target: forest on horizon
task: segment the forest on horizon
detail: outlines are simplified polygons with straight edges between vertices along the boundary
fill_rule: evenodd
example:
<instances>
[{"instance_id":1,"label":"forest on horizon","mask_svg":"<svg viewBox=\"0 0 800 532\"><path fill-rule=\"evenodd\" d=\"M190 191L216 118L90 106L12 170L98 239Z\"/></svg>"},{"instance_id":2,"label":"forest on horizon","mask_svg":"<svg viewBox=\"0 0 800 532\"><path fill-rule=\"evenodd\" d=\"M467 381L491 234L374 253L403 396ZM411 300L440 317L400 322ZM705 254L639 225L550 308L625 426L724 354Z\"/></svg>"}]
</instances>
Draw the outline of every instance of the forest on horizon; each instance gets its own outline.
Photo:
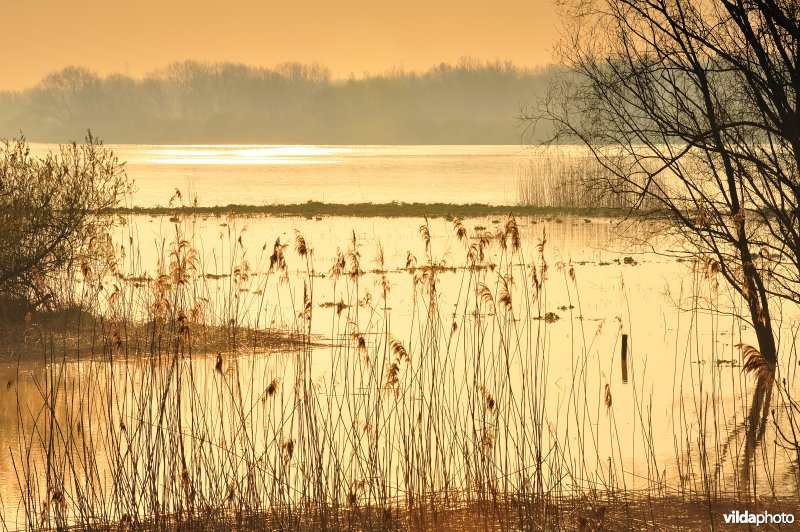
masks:
<instances>
[{"instance_id":1,"label":"forest on horizon","mask_svg":"<svg viewBox=\"0 0 800 532\"><path fill-rule=\"evenodd\" d=\"M523 138L525 133L519 118L522 111L544 96L559 67L521 68L508 61L481 62L473 59L463 59L455 64L442 63L424 72L410 72L397 69L358 78L333 79L328 68L319 64L285 63L270 69L229 62L215 63L189 61L174 63L139 78L118 74L103 76L83 67L71 66L45 76L38 84L23 91L0 91L0 138L11 138L24 134L30 141L63 142L82 139L88 128L108 143L263 143L286 144L512 144L545 138L547 131L536 131L536 138Z\"/></svg>"}]
</instances>

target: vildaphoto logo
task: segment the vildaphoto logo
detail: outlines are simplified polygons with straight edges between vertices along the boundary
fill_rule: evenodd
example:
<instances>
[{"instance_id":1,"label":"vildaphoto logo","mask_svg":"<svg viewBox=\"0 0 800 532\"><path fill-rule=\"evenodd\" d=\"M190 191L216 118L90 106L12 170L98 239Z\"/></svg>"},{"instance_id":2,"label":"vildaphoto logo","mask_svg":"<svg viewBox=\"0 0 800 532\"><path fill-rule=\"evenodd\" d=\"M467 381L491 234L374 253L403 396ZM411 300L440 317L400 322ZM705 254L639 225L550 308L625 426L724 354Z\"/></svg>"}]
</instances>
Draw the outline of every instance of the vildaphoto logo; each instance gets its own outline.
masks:
<instances>
[{"instance_id":1,"label":"vildaphoto logo","mask_svg":"<svg viewBox=\"0 0 800 532\"><path fill-rule=\"evenodd\" d=\"M766 511L759 513L752 513L748 511L741 512L736 509L726 514L723 514L725 524L754 524L759 527L762 524L790 524L795 522L795 515L788 513L778 513L772 514Z\"/></svg>"}]
</instances>

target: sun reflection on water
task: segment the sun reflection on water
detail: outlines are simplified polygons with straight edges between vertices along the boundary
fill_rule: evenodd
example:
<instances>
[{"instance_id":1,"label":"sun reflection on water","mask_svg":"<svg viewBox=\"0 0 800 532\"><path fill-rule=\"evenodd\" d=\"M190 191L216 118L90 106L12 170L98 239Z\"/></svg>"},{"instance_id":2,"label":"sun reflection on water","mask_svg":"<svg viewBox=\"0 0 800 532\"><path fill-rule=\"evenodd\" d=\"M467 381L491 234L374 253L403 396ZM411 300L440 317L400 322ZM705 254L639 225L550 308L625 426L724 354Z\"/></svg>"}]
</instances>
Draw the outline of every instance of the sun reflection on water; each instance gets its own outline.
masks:
<instances>
[{"instance_id":1,"label":"sun reflection on water","mask_svg":"<svg viewBox=\"0 0 800 532\"><path fill-rule=\"evenodd\" d=\"M315 146L296 145L298 146L160 146L156 148L143 150L138 161L164 164L183 165L298 165L321 164L337 164L342 161L331 157L346 154L351 155L357 153L355 149Z\"/></svg>"}]
</instances>

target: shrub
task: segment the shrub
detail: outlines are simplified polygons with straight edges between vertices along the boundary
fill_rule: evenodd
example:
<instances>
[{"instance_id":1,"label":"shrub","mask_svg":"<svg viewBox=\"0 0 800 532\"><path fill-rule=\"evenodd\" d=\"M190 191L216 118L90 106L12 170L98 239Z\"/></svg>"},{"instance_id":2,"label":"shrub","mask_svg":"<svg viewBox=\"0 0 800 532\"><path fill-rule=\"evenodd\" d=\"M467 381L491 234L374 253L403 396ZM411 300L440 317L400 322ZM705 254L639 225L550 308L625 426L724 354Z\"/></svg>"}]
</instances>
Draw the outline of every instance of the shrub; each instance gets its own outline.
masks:
<instances>
[{"instance_id":1,"label":"shrub","mask_svg":"<svg viewBox=\"0 0 800 532\"><path fill-rule=\"evenodd\" d=\"M99 243L109 241L105 238L110 222L109 217L100 216L104 210L116 206L130 186L122 165L111 151L89 133L83 144L61 145L58 150L42 156L33 156L26 138L0 141L0 300L22 302L29 306L53 308L65 302L68 293L56 288L65 275L80 267L86 275L102 247Z\"/></svg>"}]
</instances>

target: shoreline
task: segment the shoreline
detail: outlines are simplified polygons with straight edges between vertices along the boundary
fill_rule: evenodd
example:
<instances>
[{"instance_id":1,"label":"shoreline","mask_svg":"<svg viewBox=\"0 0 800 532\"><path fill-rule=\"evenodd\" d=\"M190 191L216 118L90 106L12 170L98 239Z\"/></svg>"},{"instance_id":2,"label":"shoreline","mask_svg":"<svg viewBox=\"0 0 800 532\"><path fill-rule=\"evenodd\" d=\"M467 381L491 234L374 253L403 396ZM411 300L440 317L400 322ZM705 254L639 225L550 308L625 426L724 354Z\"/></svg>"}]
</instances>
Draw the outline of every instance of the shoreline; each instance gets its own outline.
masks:
<instances>
[{"instance_id":1,"label":"shoreline","mask_svg":"<svg viewBox=\"0 0 800 532\"><path fill-rule=\"evenodd\" d=\"M120 207L104 211L105 214L134 215L214 215L219 216L231 214L285 216L304 216L308 218L323 216L367 217L421 217L426 216L434 218L457 216L462 218L513 214L517 216L573 216L623 218L631 216L642 217L654 217L658 211L640 211L628 209L575 207L541 207L506 205L430 203L358 203L346 204L311 202L293 204L253 205L231 204L225 206L133 207Z\"/></svg>"},{"instance_id":2,"label":"shoreline","mask_svg":"<svg viewBox=\"0 0 800 532\"><path fill-rule=\"evenodd\" d=\"M328 529L403 530L437 529L454 531L477 529L492 530L523 529L560 530L603 530L614 531L643 530L708 531L764 524L767 530L781 529L796 522L795 500L790 497L750 497L728 493L713 496L707 493L657 493L645 490L606 490L595 493L556 495L529 494L517 496L506 493L472 500L453 498L447 503L448 497L442 493L412 503L396 499L369 503L358 499L336 504L297 505L260 510L237 511L226 504L183 513L125 516L117 520L107 517L90 522L92 526L115 529L131 527L146 530L160 530L165 527L216 530ZM75 522L69 530L86 530L86 523Z\"/></svg>"}]
</instances>

